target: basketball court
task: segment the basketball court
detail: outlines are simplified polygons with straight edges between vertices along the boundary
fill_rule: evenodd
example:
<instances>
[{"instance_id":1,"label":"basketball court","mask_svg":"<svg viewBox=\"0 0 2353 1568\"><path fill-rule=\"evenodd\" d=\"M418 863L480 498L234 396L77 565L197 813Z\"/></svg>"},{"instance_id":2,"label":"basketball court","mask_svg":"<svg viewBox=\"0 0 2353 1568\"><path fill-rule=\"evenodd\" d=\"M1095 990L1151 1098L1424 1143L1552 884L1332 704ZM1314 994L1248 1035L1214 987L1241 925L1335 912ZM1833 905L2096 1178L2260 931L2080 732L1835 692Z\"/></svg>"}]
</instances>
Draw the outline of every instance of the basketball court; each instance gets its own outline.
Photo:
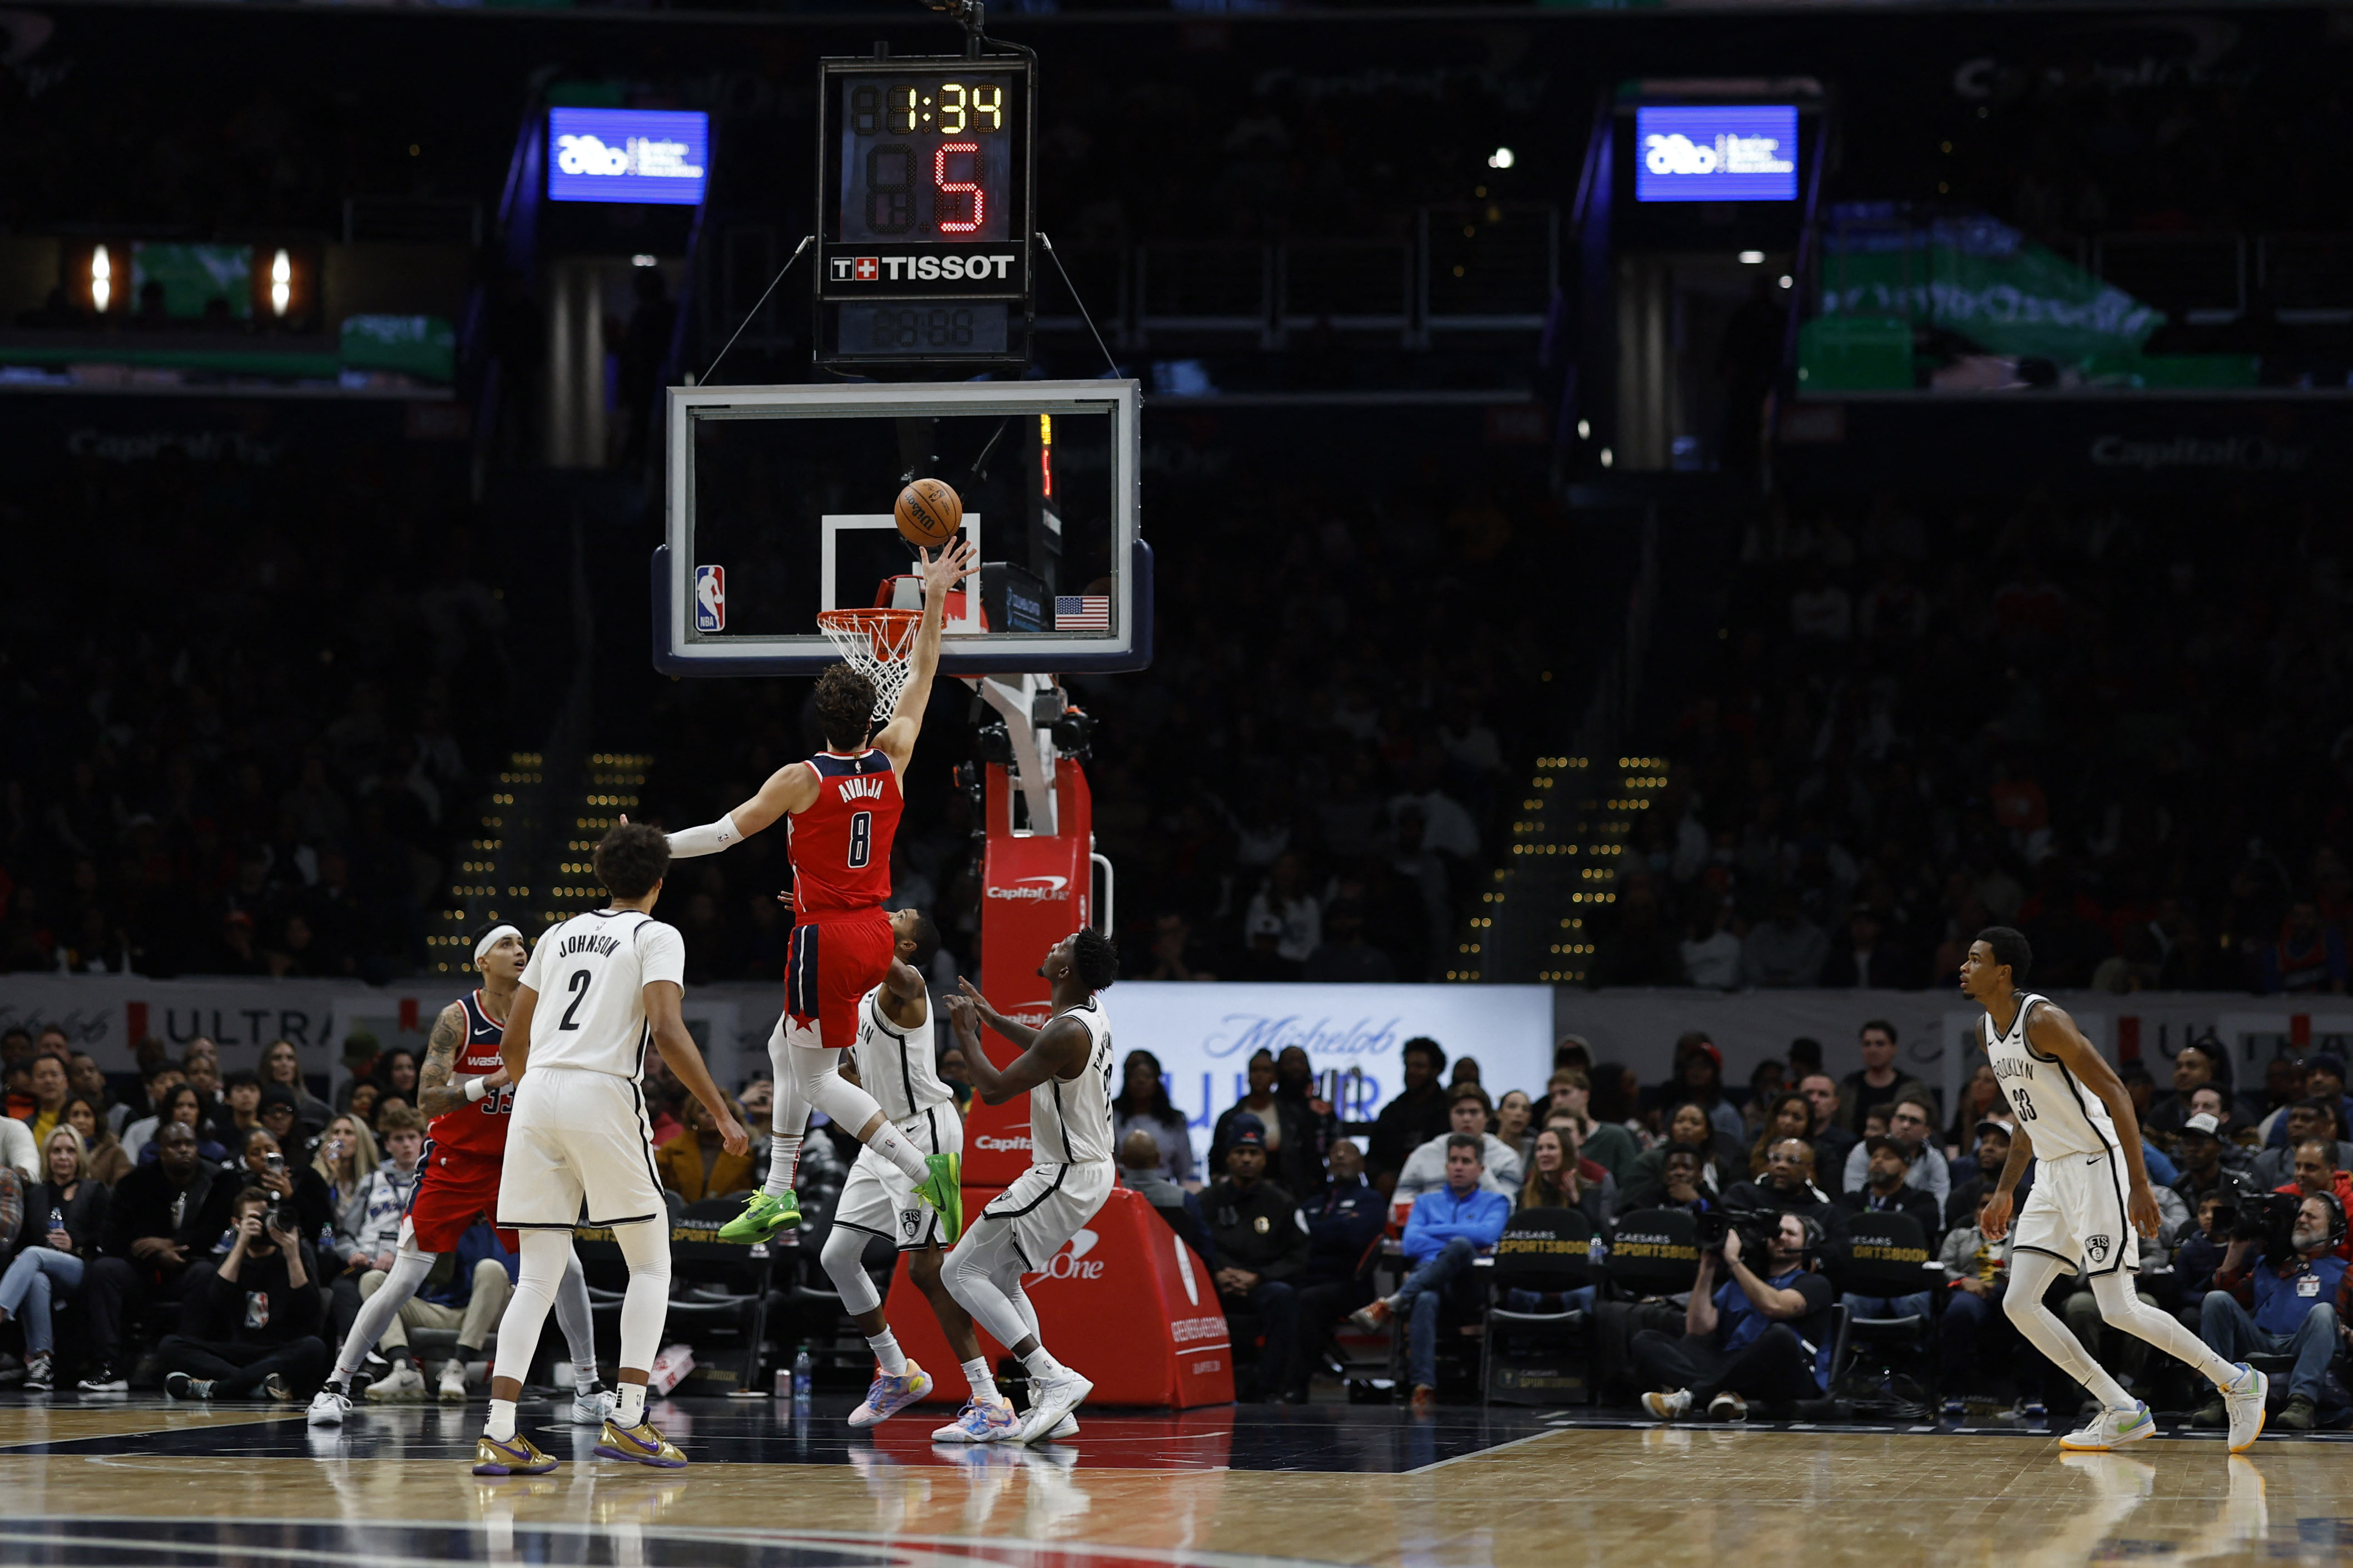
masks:
<instances>
[{"instance_id":1,"label":"basketball court","mask_svg":"<svg viewBox=\"0 0 2353 1568\"><path fill-rule=\"evenodd\" d=\"M426 1562L859 1568L865 1564L1050 1563L1064 1568L1302 1563L1519 1568L1557 1563L1770 1562L2063 1564L2139 1557L2180 1563L2344 1562L2353 1547L2340 1443L2266 1438L2249 1459L2227 1457L2217 1436L2162 1436L2117 1454L2062 1456L2053 1437L2012 1435L1583 1425L1563 1412L1455 1409L1421 1421L1387 1406L1225 1406L1162 1415L1090 1412L1076 1439L1039 1449L934 1447L930 1416L915 1413L862 1435L842 1426L848 1398L820 1399L807 1426L796 1428L785 1402L697 1399L655 1406L655 1418L693 1455L692 1468L667 1475L590 1457L594 1431L547 1427L553 1406L525 1405L524 1425L565 1462L553 1476L480 1481L467 1473L480 1410L368 1410L339 1432L307 1429L298 1411L206 1409L141 1399L0 1407L0 1559L22 1563L368 1563L388 1568Z\"/></svg>"}]
</instances>

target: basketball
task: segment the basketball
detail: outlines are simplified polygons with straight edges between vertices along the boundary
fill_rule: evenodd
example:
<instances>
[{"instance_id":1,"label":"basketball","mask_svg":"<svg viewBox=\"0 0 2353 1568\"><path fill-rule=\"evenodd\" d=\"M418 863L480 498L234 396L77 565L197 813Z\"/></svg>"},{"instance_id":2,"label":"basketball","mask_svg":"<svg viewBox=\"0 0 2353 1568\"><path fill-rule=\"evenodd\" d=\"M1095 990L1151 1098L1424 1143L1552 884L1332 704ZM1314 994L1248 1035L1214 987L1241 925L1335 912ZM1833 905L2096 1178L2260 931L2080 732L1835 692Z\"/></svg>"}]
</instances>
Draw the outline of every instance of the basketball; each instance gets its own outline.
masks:
<instances>
[{"instance_id":1,"label":"basketball","mask_svg":"<svg viewBox=\"0 0 2353 1568\"><path fill-rule=\"evenodd\" d=\"M923 548L940 549L958 534L964 508L957 492L944 481L924 477L910 483L900 492L893 510L898 531L910 542Z\"/></svg>"}]
</instances>

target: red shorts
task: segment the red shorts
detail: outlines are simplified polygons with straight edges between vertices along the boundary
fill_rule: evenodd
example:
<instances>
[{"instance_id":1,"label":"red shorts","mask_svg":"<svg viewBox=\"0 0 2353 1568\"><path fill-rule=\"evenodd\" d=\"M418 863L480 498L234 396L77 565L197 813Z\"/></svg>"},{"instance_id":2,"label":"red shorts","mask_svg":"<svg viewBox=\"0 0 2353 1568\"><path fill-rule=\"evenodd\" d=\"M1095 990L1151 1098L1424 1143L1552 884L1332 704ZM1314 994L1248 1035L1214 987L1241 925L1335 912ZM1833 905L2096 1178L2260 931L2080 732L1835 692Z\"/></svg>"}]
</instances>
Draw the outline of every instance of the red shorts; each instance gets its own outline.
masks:
<instances>
[{"instance_id":1,"label":"red shorts","mask_svg":"<svg viewBox=\"0 0 2353 1568\"><path fill-rule=\"evenodd\" d=\"M885 978L895 953L895 938L886 911L879 909L828 917L795 927L789 939L786 968L787 1042L801 1046L847 1049L855 1044L858 1025L857 1007L864 995ZM803 1032L814 1027L818 1037L810 1040Z\"/></svg>"},{"instance_id":2,"label":"red shorts","mask_svg":"<svg viewBox=\"0 0 2353 1568\"><path fill-rule=\"evenodd\" d=\"M435 1150L428 1145L422 1175L411 1197L402 1229L402 1242L421 1252L436 1254L451 1251L478 1217L496 1221L502 1166L501 1160L461 1152ZM495 1232L502 1247L511 1254L518 1250L519 1237L512 1228Z\"/></svg>"}]
</instances>

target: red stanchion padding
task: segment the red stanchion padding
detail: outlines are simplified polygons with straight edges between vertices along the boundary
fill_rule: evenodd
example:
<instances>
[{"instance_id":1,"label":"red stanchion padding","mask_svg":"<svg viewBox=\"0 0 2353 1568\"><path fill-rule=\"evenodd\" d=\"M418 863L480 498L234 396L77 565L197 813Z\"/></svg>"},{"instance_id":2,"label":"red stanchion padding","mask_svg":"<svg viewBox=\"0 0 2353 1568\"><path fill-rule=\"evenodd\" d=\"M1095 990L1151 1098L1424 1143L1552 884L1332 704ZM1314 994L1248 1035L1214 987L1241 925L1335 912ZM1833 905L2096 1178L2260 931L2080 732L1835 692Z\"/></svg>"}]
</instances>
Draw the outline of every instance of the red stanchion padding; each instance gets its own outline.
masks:
<instances>
[{"instance_id":1,"label":"red stanchion padding","mask_svg":"<svg viewBox=\"0 0 2353 1568\"><path fill-rule=\"evenodd\" d=\"M1021 1284L1039 1317L1041 1335L1057 1358L1094 1381L1092 1402L1104 1405L1186 1408L1233 1401L1232 1352L1210 1272L1137 1193L1116 1186L1089 1225ZM925 1297L909 1279L903 1256L887 1300L888 1321L902 1347L934 1378L932 1404L960 1405L969 1394ZM966 1224L977 1223L982 1207L1000 1189L965 1187L964 1198ZM981 1342L992 1366L1008 1350L982 1329Z\"/></svg>"}]
</instances>

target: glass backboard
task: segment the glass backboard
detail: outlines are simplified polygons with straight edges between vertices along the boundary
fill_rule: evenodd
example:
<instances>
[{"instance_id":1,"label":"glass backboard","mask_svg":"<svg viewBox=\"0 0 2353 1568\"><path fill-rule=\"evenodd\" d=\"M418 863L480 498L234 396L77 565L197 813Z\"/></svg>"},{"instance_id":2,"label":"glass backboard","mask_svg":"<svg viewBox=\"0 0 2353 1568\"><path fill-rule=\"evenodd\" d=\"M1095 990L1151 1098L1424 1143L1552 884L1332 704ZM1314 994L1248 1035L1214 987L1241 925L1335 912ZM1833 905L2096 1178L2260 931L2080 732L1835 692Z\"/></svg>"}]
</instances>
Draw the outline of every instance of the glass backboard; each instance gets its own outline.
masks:
<instances>
[{"instance_id":1,"label":"glass backboard","mask_svg":"<svg viewBox=\"0 0 2353 1568\"><path fill-rule=\"evenodd\" d=\"M953 485L964 502L964 531L984 568L948 605L942 673L1103 672L1144 668L1152 655L1151 552L1137 531L1139 421L1135 382L1090 381L672 388L668 395L666 542L655 560L655 667L673 676L812 673L837 659L816 618L823 609L918 605L913 549L896 531L891 508L906 479L930 476Z\"/></svg>"}]
</instances>

